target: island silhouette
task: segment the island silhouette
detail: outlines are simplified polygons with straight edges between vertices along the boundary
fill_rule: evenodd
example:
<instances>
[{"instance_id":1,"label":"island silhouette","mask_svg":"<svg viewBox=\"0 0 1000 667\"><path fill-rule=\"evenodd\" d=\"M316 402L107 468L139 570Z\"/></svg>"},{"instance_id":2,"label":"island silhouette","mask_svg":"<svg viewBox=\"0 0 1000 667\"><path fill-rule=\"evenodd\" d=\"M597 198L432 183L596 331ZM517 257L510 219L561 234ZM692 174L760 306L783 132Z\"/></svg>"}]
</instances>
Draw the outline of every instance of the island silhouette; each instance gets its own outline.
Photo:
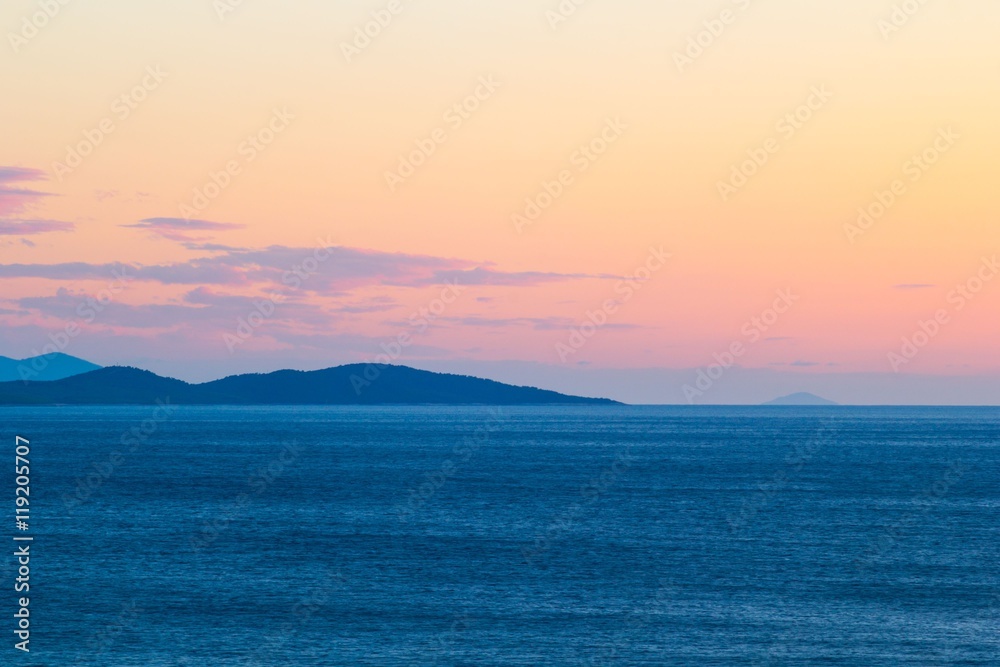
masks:
<instances>
[{"instance_id":1,"label":"island silhouette","mask_svg":"<svg viewBox=\"0 0 1000 667\"><path fill-rule=\"evenodd\" d=\"M516 386L476 377L431 372L398 365L352 364L312 371L282 370L270 373L236 375L205 383L193 384L132 367L116 366L96 369L56 380L23 380L0 382L0 405L149 405L158 401L178 405L580 405L621 405L610 399L573 396L533 387Z\"/></svg>"},{"instance_id":2,"label":"island silhouette","mask_svg":"<svg viewBox=\"0 0 1000 667\"><path fill-rule=\"evenodd\" d=\"M762 404L766 406L835 406L840 404L808 392L799 392L771 400Z\"/></svg>"}]
</instances>

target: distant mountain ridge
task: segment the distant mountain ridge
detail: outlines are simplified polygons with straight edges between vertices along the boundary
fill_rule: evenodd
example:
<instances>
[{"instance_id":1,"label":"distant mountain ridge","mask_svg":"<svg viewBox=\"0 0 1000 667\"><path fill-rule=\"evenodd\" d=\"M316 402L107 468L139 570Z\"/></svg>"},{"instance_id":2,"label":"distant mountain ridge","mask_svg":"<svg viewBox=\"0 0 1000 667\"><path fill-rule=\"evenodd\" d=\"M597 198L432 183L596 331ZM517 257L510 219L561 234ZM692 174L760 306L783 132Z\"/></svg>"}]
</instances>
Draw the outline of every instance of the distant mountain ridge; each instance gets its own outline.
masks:
<instances>
[{"instance_id":1,"label":"distant mountain ridge","mask_svg":"<svg viewBox=\"0 0 1000 667\"><path fill-rule=\"evenodd\" d=\"M0 382L25 381L54 381L97 370L103 367L82 359L58 352L47 354L20 360L0 356Z\"/></svg>"},{"instance_id":2,"label":"distant mountain ridge","mask_svg":"<svg viewBox=\"0 0 1000 667\"><path fill-rule=\"evenodd\" d=\"M769 401L762 404L766 406L835 406L839 404L811 393L805 392L798 392Z\"/></svg>"},{"instance_id":3,"label":"distant mountain ridge","mask_svg":"<svg viewBox=\"0 0 1000 667\"><path fill-rule=\"evenodd\" d=\"M476 404L499 405L615 405L620 403L609 399L577 397L531 387L521 387L473 377L429 372L402 366L383 366L374 374L370 365L354 364L313 371L284 370L266 374L237 375L201 384L191 384L132 367L109 367L53 381L0 382L0 405L149 405L159 400L181 405L405 405L433 404L450 405Z\"/></svg>"}]
</instances>

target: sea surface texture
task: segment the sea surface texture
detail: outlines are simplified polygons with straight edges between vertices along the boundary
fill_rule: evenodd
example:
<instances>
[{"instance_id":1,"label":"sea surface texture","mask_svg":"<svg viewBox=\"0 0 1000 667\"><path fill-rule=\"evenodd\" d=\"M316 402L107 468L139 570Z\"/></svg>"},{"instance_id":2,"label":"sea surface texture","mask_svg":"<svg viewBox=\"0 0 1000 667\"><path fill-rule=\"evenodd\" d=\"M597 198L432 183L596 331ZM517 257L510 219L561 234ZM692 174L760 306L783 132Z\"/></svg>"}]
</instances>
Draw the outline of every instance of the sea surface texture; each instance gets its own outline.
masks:
<instances>
[{"instance_id":1,"label":"sea surface texture","mask_svg":"<svg viewBox=\"0 0 1000 667\"><path fill-rule=\"evenodd\" d=\"M2 665L133 667L408 665L819 665L893 666L1000 665L1000 409L917 408L425 407L150 408L7 408L0 410L13 465L15 434L29 439L31 478L31 654L15 651L14 546L3 559ZM14 545L13 470L2 487L11 511L5 540Z\"/></svg>"}]
</instances>

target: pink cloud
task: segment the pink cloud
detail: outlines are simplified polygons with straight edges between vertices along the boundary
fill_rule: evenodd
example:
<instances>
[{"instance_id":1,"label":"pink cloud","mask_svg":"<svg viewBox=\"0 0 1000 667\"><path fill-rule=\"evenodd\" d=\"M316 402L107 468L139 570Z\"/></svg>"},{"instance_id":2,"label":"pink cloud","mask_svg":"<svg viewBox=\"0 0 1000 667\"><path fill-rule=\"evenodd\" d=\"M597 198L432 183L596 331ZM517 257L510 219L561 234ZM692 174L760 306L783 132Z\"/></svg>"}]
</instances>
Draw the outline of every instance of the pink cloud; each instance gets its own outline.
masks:
<instances>
[{"instance_id":1,"label":"pink cloud","mask_svg":"<svg viewBox=\"0 0 1000 667\"><path fill-rule=\"evenodd\" d=\"M462 285L498 285L528 287L555 281L601 278L609 276L536 272L507 272L480 266L466 260L374 251L343 247L305 248L272 246L255 250L228 248L215 256L198 258L179 263L145 266L125 266L128 276L136 280L171 285L201 285L232 286L260 284L274 290L287 290L330 295L365 286L421 287L455 281ZM97 280L109 278L125 265L75 262L56 264L16 264L0 265L0 278L39 278L55 280Z\"/></svg>"},{"instance_id":2,"label":"pink cloud","mask_svg":"<svg viewBox=\"0 0 1000 667\"><path fill-rule=\"evenodd\" d=\"M205 240L206 236L195 236L191 232L213 232L234 230L245 228L245 225L240 224L215 222L206 220L163 217L155 217L141 220L136 223L121 225L124 227L131 228L146 229L159 236L180 243L188 243Z\"/></svg>"},{"instance_id":3,"label":"pink cloud","mask_svg":"<svg viewBox=\"0 0 1000 667\"><path fill-rule=\"evenodd\" d=\"M34 201L52 195L43 192L16 186L24 182L42 180L48 177L40 170L18 167L0 166L0 236L17 236L24 237L52 232L65 232L74 230L74 223L53 220L37 219L20 219L14 216L20 213ZM35 245L22 237L22 242L29 247Z\"/></svg>"},{"instance_id":4,"label":"pink cloud","mask_svg":"<svg viewBox=\"0 0 1000 667\"><path fill-rule=\"evenodd\" d=\"M33 235L51 232L62 232L71 231L76 227L73 223L51 220L12 220L0 219L0 236L24 236Z\"/></svg>"},{"instance_id":5,"label":"pink cloud","mask_svg":"<svg viewBox=\"0 0 1000 667\"><path fill-rule=\"evenodd\" d=\"M51 194L21 187L12 187L13 185L31 181L44 180L47 174L40 170L16 167L0 166L0 217L5 217L21 211L28 204L37 199Z\"/></svg>"}]
</instances>

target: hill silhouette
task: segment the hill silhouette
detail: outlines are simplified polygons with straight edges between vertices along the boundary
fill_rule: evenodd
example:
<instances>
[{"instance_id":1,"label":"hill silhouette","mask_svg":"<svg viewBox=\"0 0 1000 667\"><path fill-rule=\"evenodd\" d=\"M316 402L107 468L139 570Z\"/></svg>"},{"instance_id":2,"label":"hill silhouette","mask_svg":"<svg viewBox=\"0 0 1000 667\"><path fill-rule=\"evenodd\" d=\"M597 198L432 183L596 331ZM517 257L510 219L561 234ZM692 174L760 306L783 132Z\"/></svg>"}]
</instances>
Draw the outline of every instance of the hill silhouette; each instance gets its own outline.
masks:
<instances>
[{"instance_id":1,"label":"hill silhouette","mask_svg":"<svg viewBox=\"0 0 1000 667\"><path fill-rule=\"evenodd\" d=\"M833 406L838 405L837 403L808 392L798 392L769 401L762 404L768 406Z\"/></svg>"},{"instance_id":2,"label":"hill silhouette","mask_svg":"<svg viewBox=\"0 0 1000 667\"><path fill-rule=\"evenodd\" d=\"M55 381L0 382L0 405L148 405L161 400L180 405L370 405L440 404L531 405L548 404L613 405L618 403L609 399L577 397L531 387L521 387L473 377L429 372L402 366L382 366L375 374L373 365L354 364L313 371L284 370L266 374L239 375L201 384L191 384L132 367L109 367Z\"/></svg>"},{"instance_id":3,"label":"hill silhouette","mask_svg":"<svg viewBox=\"0 0 1000 667\"><path fill-rule=\"evenodd\" d=\"M24 380L43 381L53 381L96 370L102 367L93 363L62 353L56 352L20 360L0 356L0 382L7 382Z\"/></svg>"}]
</instances>

